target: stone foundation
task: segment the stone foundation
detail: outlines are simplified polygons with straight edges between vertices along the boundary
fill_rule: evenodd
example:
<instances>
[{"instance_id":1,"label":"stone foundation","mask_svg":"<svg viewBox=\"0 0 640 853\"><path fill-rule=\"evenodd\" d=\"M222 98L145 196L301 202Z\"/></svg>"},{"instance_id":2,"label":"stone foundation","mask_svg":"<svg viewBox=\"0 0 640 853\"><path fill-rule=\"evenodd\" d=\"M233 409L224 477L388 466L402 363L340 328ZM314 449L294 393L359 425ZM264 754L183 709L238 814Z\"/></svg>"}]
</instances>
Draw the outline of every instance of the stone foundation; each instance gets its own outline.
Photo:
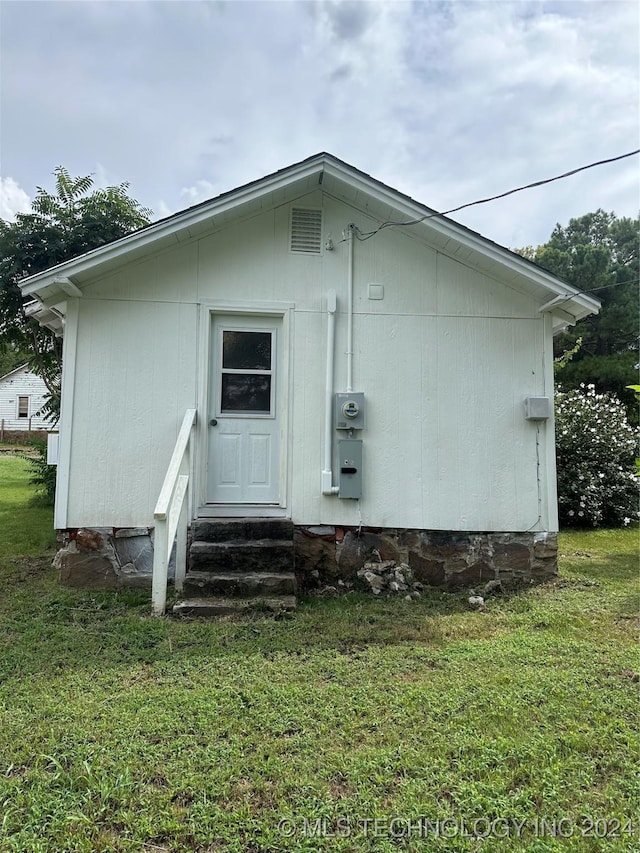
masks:
<instances>
[{"instance_id":1,"label":"stone foundation","mask_svg":"<svg viewBox=\"0 0 640 853\"><path fill-rule=\"evenodd\" d=\"M359 528L319 527L296 527L294 539L297 577L302 590L339 582L356 581L358 571L370 559L409 565L416 580L425 585L448 588L471 587L497 579L504 585L542 581L557 574L557 536L553 533L466 533L397 529Z\"/></svg>"},{"instance_id":2,"label":"stone foundation","mask_svg":"<svg viewBox=\"0 0 640 853\"><path fill-rule=\"evenodd\" d=\"M153 561L153 528L81 528L58 532L59 549L52 564L59 570L59 581L65 585L98 590L109 590L121 588L151 588ZM169 577L173 577L175 562L173 553L169 565Z\"/></svg>"},{"instance_id":3,"label":"stone foundation","mask_svg":"<svg viewBox=\"0 0 640 853\"><path fill-rule=\"evenodd\" d=\"M557 536L553 533L469 533L377 528L347 528L331 526L296 526L294 533L295 567L299 589L303 591L343 582L357 583L358 572L369 560L386 561L408 565L416 581L424 585L448 588L473 587L497 579L504 585L542 581L557 574ZM61 547L54 559L54 566L59 569L61 584L93 589L116 589L126 587L151 588L153 562L153 528L81 528L60 532L59 539ZM173 554L169 566L169 578L173 577L175 562Z\"/></svg>"}]
</instances>

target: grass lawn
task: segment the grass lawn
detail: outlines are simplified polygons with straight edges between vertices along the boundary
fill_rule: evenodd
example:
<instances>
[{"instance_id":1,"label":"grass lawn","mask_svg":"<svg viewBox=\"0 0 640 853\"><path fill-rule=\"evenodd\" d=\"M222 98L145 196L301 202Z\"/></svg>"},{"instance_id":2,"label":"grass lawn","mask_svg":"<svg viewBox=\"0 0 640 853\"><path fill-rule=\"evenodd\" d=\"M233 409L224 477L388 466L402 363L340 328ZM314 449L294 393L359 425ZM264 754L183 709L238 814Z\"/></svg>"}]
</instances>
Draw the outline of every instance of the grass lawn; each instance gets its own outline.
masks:
<instances>
[{"instance_id":1,"label":"grass lawn","mask_svg":"<svg viewBox=\"0 0 640 853\"><path fill-rule=\"evenodd\" d=\"M254 617L205 622L150 618L146 593L87 593L60 588L51 567L51 510L29 507L23 459L0 458L0 566L4 593L0 601L0 841L1 851L88 851L202 851L511 851L638 851L638 532L629 530L563 534L560 580L490 601L486 613L468 611L465 595L426 592L420 601L380 600L354 594L340 598L303 600L296 614L280 619Z\"/></svg>"}]
</instances>

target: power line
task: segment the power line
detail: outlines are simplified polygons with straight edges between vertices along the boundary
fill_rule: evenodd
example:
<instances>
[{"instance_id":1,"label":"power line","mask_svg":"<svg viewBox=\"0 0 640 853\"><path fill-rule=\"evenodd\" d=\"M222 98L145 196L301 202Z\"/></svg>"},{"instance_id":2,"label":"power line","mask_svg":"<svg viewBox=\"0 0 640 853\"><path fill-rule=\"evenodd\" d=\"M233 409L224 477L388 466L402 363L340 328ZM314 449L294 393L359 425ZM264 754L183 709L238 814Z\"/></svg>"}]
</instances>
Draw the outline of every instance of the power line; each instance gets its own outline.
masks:
<instances>
[{"instance_id":1,"label":"power line","mask_svg":"<svg viewBox=\"0 0 640 853\"><path fill-rule=\"evenodd\" d=\"M602 165L614 162L639 154L640 148L621 155L597 161L571 170L561 174L524 185L493 196L481 199L441 212L434 212L412 220L402 221L390 221L384 222L373 231L364 233L355 225L350 226L357 239L361 241L366 241L387 227L399 227L415 225L432 218L448 215L469 207L487 203L522 191L540 186L569 177L583 171Z\"/></svg>"},{"instance_id":2,"label":"power line","mask_svg":"<svg viewBox=\"0 0 640 853\"><path fill-rule=\"evenodd\" d=\"M578 295L592 293L607 289L618 287L626 284L640 282L640 280L634 277L635 278L628 279L608 285L576 291L570 294L565 294L564 297L565 301L573 298Z\"/></svg>"},{"instance_id":3,"label":"power line","mask_svg":"<svg viewBox=\"0 0 640 853\"><path fill-rule=\"evenodd\" d=\"M602 290L620 286L631 283L640 283L640 280L634 277L635 278L628 279L618 282L613 283L609 285L579 291L579 293L585 293L594 292Z\"/></svg>"}]
</instances>

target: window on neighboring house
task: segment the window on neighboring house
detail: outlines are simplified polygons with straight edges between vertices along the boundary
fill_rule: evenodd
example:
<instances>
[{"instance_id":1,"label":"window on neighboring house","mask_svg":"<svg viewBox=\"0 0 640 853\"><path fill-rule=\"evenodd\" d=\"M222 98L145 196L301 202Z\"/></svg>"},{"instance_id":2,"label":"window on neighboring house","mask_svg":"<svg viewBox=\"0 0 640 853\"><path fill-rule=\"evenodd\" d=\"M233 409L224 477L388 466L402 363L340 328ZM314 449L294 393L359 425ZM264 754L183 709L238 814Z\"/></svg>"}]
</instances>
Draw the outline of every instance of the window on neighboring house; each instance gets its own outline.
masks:
<instances>
[{"instance_id":1,"label":"window on neighboring house","mask_svg":"<svg viewBox=\"0 0 640 853\"><path fill-rule=\"evenodd\" d=\"M29 396L18 396L18 418L28 418L29 414Z\"/></svg>"}]
</instances>

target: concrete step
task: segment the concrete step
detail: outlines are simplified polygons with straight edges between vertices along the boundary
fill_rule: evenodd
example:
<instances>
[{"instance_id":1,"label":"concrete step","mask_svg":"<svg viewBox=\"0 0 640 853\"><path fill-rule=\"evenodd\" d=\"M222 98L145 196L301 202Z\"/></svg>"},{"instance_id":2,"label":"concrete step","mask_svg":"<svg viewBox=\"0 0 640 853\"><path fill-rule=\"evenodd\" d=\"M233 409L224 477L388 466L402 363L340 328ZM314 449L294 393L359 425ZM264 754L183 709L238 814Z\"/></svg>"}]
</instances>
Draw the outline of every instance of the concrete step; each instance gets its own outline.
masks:
<instances>
[{"instance_id":1,"label":"concrete step","mask_svg":"<svg viewBox=\"0 0 640 853\"><path fill-rule=\"evenodd\" d=\"M220 596L215 596L204 598L194 598L178 602L173 607L173 614L178 616L191 617L212 617L247 613L256 611L261 612L276 613L295 610L297 603L294 595L282 595L269 597L259 596L248 598L228 598Z\"/></svg>"},{"instance_id":2,"label":"concrete step","mask_svg":"<svg viewBox=\"0 0 640 853\"><path fill-rule=\"evenodd\" d=\"M286 572L217 572L189 571L185 577L184 586L185 596L193 597L212 596L221 596L247 598L255 596L260 597L270 597L280 595L295 595L296 589L295 575L292 571Z\"/></svg>"},{"instance_id":3,"label":"concrete step","mask_svg":"<svg viewBox=\"0 0 640 853\"><path fill-rule=\"evenodd\" d=\"M246 541L228 541L216 542L196 540L192 542L189 554L189 567L191 571L228 572L292 572L294 565L294 549L293 540L254 539Z\"/></svg>"},{"instance_id":4,"label":"concrete step","mask_svg":"<svg viewBox=\"0 0 640 853\"><path fill-rule=\"evenodd\" d=\"M234 541L267 540L293 540L293 524L290 519L280 518L239 518L217 519L200 519L195 522L192 529L192 540L203 542L218 542L222 543Z\"/></svg>"}]
</instances>

